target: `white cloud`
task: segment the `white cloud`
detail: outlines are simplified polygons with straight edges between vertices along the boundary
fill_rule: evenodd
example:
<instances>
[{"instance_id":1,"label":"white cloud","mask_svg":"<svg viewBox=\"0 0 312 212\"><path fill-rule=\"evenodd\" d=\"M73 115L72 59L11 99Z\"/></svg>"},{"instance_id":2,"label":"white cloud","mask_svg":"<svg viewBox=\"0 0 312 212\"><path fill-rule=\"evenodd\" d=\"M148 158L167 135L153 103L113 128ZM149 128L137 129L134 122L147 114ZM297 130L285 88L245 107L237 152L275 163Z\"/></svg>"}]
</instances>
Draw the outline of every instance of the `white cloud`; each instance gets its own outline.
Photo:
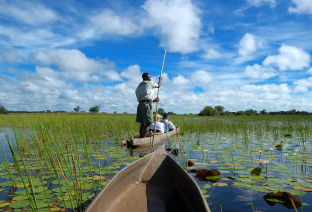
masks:
<instances>
[{"instance_id":1,"label":"white cloud","mask_svg":"<svg viewBox=\"0 0 312 212\"><path fill-rule=\"evenodd\" d=\"M290 92L290 90L287 84L284 83L279 85L274 84L256 85L249 85L243 86L242 85L241 90L249 92L261 93L265 92L266 93L283 94L289 94Z\"/></svg>"},{"instance_id":2,"label":"white cloud","mask_svg":"<svg viewBox=\"0 0 312 212\"><path fill-rule=\"evenodd\" d=\"M176 85L183 86L188 85L189 81L189 80L184 77L185 76L179 75L178 76L173 78L172 82L174 82L172 83Z\"/></svg>"},{"instance_id":3,"label":"white cloud","mask_svg":"<svg viewBox=\"0 0 312 212\"><path fill-rule=\"evenodd\" d=\"M3 61L7 63L17 63L21 61L21 58L17 51L14 49L10 50L7 50L3 52L1 56L2 60Z\"/></svg>"},{"instance_id":4,"label":"white cloud","mask_svg":"<svg viewBox=\"0 0 312 212\"><path fill-rule=\"evenodd\" d=\"M189 53L197 50L197 42L199 38L200 31L201 25L201 21L199 15L201 13L199 9L189 0L147 0L142 7L143 7L150 17L145 21L146 26L155 27L158 31L161 37L161 47L168 48L169 51L174 52Z\"/></svg>"},{"instance_id":5,"label":"white cloud","mask_svg":"<svg viewBox=\"0 0 312 212\"><path fill-rule=\"evenodd\" d=\"M101 31L105 34L129 35L139 32L140 29L138 25L131 20L130 17L117 15L113 11L108 9L104 9L101 13L90 17L91 22L101 29Z\"/></svg>"},{"instance_id":6,"label":"white cloud","mask_svg":"<svg viewBox=\"0 0 312 212\"><path fill-rule=\"evenodd\" d=\"M59 18L57 14L52 10L40 4L34 3L35 2L30 3L26 1L22 1L8 0L10 1L3 0L5 1L1 1L0 14L7 16L21 22L31 25L36 25L55 21Z\"/></svg>"},{"instance_id":7,"label":"white cloud","mask_svg":"<svg viewBox=\"0 0 312 212\"><path fill-rule=\"evenodd\" d=\"M260 65L256 64L252 66L247 65L249 66L246 67L245 74L246 76L252 79L260 79L262 80L271 78L277 75L277 74L273 68L268 67L264 67Z\"/></svg>"},{"instance_id":8,"label":"white cloud","mask_svg":"<svg viewBox=\"0 0 312 212\"><path fill-rule=\"evenodd\" d=\"M142 81L142 74L140 68L140 66L138 65L132 65L127 68L127 69L120 73L121 76L131 81L136 82L138 83Z\"/></svg>"},{"instance_id":9,"label":"white cloud","mask_svg":"<svg viewBox=\"0 0 312 212\"><path fill-rule=\"evenodd\" d=\"M289 7L288 10L290 13L297 13L312 14L312 4L311 0L292 0L293 3L296 4L296 7Z\"/></svg>"},{"instance_id":10,"label":"white cloud","mask_svg":"<svg viewBox=\"0 0 312 212\"><path fill-rule=\"evenodd\" d=\"M207 59L216 59L221 57L221 54L217 51L213 49L209 49L205 52L206 53L202 55L202 58Z\"/></svg>"},{"instance_id":11,"label":"white cloud","mask_svg":"<svg viewBox=\"0 0 312 212\"><path fill-rule=\"evenodd\" d=\"M99 81L102 79L98 76L105 76L106 80L117 81L122 81L118 73L112 70L114 66L110 61L106 60L101 61L97 61L93 59L87 58L85 54L76 49L71 50L59 49L52 49L50 50L42 51L37 53L33 56L33 60L41 65L55 65L59 67L61 71L64 71L63 75L67 79L73 81L81 81L79 82L88 81Z\"/></svg>"},{"instance_id":12,"label":"white cloud","mask_svg":"<svg viewBox=\"0 0 312 212\"><path fill-rule=\"evenodd\" d=\"M195 85L201 84L199 85L206 84L210 83L213 79L212 75L209 73L205 71L201 70L195 72L193 72L191 76L192 83Z\"/></svg>"},{"instance_id":13,"label":"white cloud","mask_svg":"<svg viewBox=\"0 0 312 212\"><path fill-rule=\"evenodd\" d=\"M302 69L310 66L310 55L300 48L295 47L286 45L282 45L280 49L279 50L279 54L277 55L268 56L263 62L263 65L266 66L273 65L277 66L280 70L302 70Z\"/></svg>"},{"instance_id":14,"label":"white cloud","mask_svg":"<svg viewBox=\"0 0 312 212\"><path fill-rule=\"evenodd\" d=\"M303 93L308 92L308 88L305 86L296 86L294 90L295 93Z\"/></svg>"},{"instance_id":15,"label":"white cloud","mask_svg":"<svg viewBox=\"0 0 312 212\"><path fill-rule=\"evenodd\" d=\"M268 4L272 7L274 7L276 4L276 0L247 0L247 2L248 2L252 5L258 7L263 5Z\"/></svg>"},{"instance_id":16,"label":"white cloud","mask_svg":"<svg viewBox=\"0 0 312 212\"><path fill-rule=\"evenodd\" d=\"M309 69L308 69L307 73L312 74L312 67Z\"/></svg>"},{"instance_id":17,"label":"white cloud","mask_svg":"<svg viewBox=\"0 0 312 212\"><path fill-rule=\"evenodd\" d=\"M309 77L311 78L297 80L292 83L295 85L307 87L312 87L312 77Z\"/></svg>"},{"instance_id":18,"label":"white cloud","mask_svg":"<svg viewBox=\"0 0 312 212\"><path fill-rule=\"evenodd\" d=\"M241 40L239 44L239 49L238 51L239 55L243 56L247 56L255 52L258 48L262 46L262 45L261 41L255 38L252 34L246 33L242 39Z\"/></svg>"}]
</instances>

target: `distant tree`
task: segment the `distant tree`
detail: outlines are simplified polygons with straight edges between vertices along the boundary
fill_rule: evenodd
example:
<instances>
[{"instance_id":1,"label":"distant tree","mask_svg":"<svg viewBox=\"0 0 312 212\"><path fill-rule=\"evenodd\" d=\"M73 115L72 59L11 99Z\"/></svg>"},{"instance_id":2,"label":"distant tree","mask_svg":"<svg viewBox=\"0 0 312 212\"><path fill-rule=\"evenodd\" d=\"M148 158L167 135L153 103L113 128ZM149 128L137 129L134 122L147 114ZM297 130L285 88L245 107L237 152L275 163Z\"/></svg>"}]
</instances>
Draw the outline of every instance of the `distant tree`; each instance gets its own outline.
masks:
<instances>
[{"instance_id":1,"label":"distant tree","mask_svg":"<svg viewBox=\"0 0 312 212\"><path fill-rule=\"evenodd\" d=\"M296 115L296 110L294 109L289 111L289 115Z\"/></svg>"},{"instance_id":2,"label":"distant tree","mask_svg":"<svg viewBox=\"0 0 312 212\"><path fill-rule=\"evenodd\" d=\"M224 115L224 110L226 109L222 106L215 106L215 108L214 108L217 112L219 115Z\"/></svg>"},{"instance_id":3,"label":"distant tree","mask_svg":"<svg viewBox=\"0 0 312 212\"><path fill-rule=\"evenodd\" d=\"M237 110L236 115L245 115L245 112L243 111L238 111Z\"/></svg>"},{"instance_id":4,"label":"distant tree","mask_svg":"<svg viewBox=\"0 0 312 212\"><path fill-rule=\"evenodd\" d=\"M257 114L257 110L249 109L248 108L245 112L246 115L256 115Z\"/></svg>"},{"instance_id":5,"label":"distant tree","mask_svg":"<svg viewBox=\"0 0 312 212\"><path fill-rule=\"evenodd\" d=\"M93 113L98 113L100 109L100 107L98 106L92 106L94 107L90 107L89 111Z\"/></svg>"},{"instance_id":6,"label":"distant tree","mask_svg":"<svg viewBox=\"0 0 312 212\"><path fill-rule=\"evenodd\" d=\"M175 115L175 113L173 112L168 112L168 115Z\"/></svg>"},{"instance_id":7,"label":"distant tree","mask_svg":"<svg viewBox=\"0 0 312 212\"><path fill-rule=\"evenodd\" d=\"M46 110L47 113L51 113L51 110Z\"/></svg>"},{"instance_id":8,"label":"distant tree","mask_svg":"<svg viewBox=\"0 0 312 212\"><path fill-rule=\"evenodd\" d=\"M80 110L80 106L78 106L74 108L75 113L76 112L79 112Z\"/></svg>"},{"instance_id":9,"label":"distant tree","mask_svg":"<svg viewBox=\"0 0 312 212\"><path fill-rule=\"evenodd\" d=\"M262 109L264 110L260 111L260 114L265 115L269 114L268 113L266 109Z\"/></svg>"},{"instance_id":10,"label":"distant tree","mask_svg":"<svg viewBox=\"0 0 312 212\"><path fill-rule=\"evenodd\" d=\"M205 108L201 111L200 112L198 115L201 116L213 116L217 114L217 111L213 108L210 106L205 106Z\"/></svg>"},{"instance_id":11,"label":"distant tree","mask_svg":"<svg viewBox=\"0 0 312 212\"><path fill-rule=\"evenodd\" d=\"M166 113L164 109L162 108L158 108L158 114L162 114Z\"/></svg>"},{"instance_id":12,"label":"distant tree","mask_svg":"<svg viewBox=\"0 0 312 212\"><path fill-rule=\"evenodd\" d=\"M0 114L8 114L9 112L4 106L0 105Z\"/></svg>"}]
</instances>

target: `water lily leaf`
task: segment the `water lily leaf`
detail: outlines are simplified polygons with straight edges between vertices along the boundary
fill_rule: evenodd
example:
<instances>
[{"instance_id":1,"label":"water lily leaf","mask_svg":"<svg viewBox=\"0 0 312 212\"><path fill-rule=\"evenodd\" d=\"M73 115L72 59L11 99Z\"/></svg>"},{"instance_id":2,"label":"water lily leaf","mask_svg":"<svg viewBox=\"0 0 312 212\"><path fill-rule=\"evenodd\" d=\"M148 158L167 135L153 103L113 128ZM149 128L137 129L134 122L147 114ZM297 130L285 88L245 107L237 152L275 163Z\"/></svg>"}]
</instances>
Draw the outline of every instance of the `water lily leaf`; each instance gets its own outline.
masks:
<instances>
[{"instance_id":1,"label":"water lily leaf","mask_svg":"<svg viewBox=\"0 0 312 212\"><path fill-rule=\"evenodd\" d=\"M11 204L10 202L2 202L4 203L0 203L0 208L7 206Z\"/></svg>"},{"instance_id":2,"label":"water lily leaf","mask_svg":"<svg viewBox=\"0 0 312 212\"><path fill-rule=\"evenodd\" d=\"M281 200L275 199L266 199L267 201L279 203L285 203Z\"/></svg>"},{"instance_id":3,"label":"water lily leaf","mask_svg":"<svg viewBox=\"0 0 312 212\"><path fill-rule=\"evenodd\" d=\"M291 174L289 175L295 178L306 179L310 177L308 175L296 174Z\"/></svg>"},{"instance_id":4,"label":"water lily leaf","mask_svg":"<svg viewBox=\"0 0 312 212\"><path fill-rule=\"evenodd\" d=\"M205 187L204 185L203 189L208 189L212 187L208 182L206 185L205 183Z\"/></svg>"},{"instance_id":5,"label":"water lily leaf","mask_svg":"<svg viewBox=\"0 0 312 212\"><path fill-rule=\"evenodd\" d=\"M203 195L204 194L208 191L204 189L200 189Z\"/></svg>"},{"instance_id":6,"label":"water lily leaf","mask_svg":"<svg viewBox=\"0 0 312 212\"><path fill-rule=\"evenodd\" d=\"M295 185L297 186L290 186L297 190L303 191L312 192L312 188L308 188L300 185Z\"/></svg>"},{"instance_id":7,"label":"water lily leaf","mask_svg":"<svg viewBox=\"0 0 312 212\"><path fill-rule=\"evenodd\" d=\"M236 187L247 188L251 188L252 186L252 185L245 183L237 182L233 182L233 183Z\"/></svg>"},{"instance_id":8,"label":"water lily leaf","mask_svg":"<svg viewBox=\"0 0 312 212\"><path fill-rule=\"evenodd\" d=\"M17 201L10 204L9 207L16 209L19 209L20 208L29 206L29 202L28 201L20 200L22 201Z\"/></svg>"},{"instance_id":9,"label":"water lily leaf","mask_svg":"<svg viewBox=\"0 0 312 212\"><path fill-rule=\"evenodd\" d=\"M259 167L254 168L251 172L251 176L252 175L260 176L260 175L262 171L263 170Z\"/></svg>"},{"instance_id":10,"label":"water lily leaf","mask_svg":"<svg viewBox=\"0 0 312 212\"><path fill-rule=\"evenodd\" d=\"M13 197L13 200L19 201L20 200L28 200L28 197L25 195L20 195Z\"/></svg>"},{"instance_id":11,"label":"water lily leaf","mask_svg":"<svg viewBox=\"0 0 312 212\"><path fill-rule=\"evenodd\" d=\"M216 186L223 187L229 185L226 183L214 183L211 185Z\"/></svg>"}]
</instances>

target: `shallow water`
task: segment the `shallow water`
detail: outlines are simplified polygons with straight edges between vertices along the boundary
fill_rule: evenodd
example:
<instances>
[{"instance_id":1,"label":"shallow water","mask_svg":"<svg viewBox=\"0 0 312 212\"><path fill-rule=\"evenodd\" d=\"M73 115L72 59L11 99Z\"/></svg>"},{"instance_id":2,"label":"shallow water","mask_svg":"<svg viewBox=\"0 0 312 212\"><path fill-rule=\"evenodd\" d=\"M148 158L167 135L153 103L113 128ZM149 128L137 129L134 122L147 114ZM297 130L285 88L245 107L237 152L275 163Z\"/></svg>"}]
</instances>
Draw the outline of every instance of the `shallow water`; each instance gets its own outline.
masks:
<instances>
[{"instance_id":1,"label":"shallow water","mask_svg":"<svg viewBox=\"0 0 312 212\"><path fill-rule=\"evenodd\" d=\"M306 204L302 208L298 208L298 211L312 211L312 193L305 191L300 193L300 186L304 185L304 189L312 190L312 178L311 171L312 167L311 144L311 139L303 144L300 138L286 137L277 138L267 133L261 137L250 134L246 137L245 135L231 135L226 133L218 134L185 134L179 137L179 141L175 137L161 144L159 147L174 148L184 151L184 154L180 154L176 157L170 152L168 153L182 165L182 157L193 160L196 164L187 170L205 168L219 170L222 174L220 179L214 183L210 181L201 181L195 177L195 174L189 173L196 181L202 190L212 211L253 211L253 206L255 211L285 211L292 210L278 203L271 207L263 198L265 194L270 192L287 191L292 193ZM125 147L120 147L106 138L105 142L101 142L101 153L100 160L101 166L106 167L101 170L102 176L105 182L109 181L116 173L130 163L136 160L143 154L147 154L151 152L149 147L133 149L129 149ZM30 206L17 207L15 201L26 195L20 192L24 190L23 185L16 188L10 187L5 184L7 174L2 164L2 171L0 174L0 184L1 182L0 195L1 205L7 203L7 205L0 207L9 209L16 208L26 208ZM54 208L62 209L59 187L55 176L51 176L43 179L45 187L50 191L50 199ZM98 147L96 143L91 143L88 148L92 158L91 162L94 167L98 167ZM10 157L10 152L3 129L0 133L0 140L8 158ZM255 167L263 168L260 177L255 179L251 177L250 172ZM91 198L95 194L90 181L87 188ZM274 146L282 142L283 146L281 150L277 150ZM95 168L94 175L95 179L99 174ZM11 173L18 178L16 171ZM96 190L99 192L101 188L99 185ZM86 206L91 202L86 201L84 206ZM86 170L88 180L90 176ZM236 183L243 183L243 187ZM263 161L269 161L267 165ZM99 182L98 178L95 182Z\"/></svg>"}]
</instances>

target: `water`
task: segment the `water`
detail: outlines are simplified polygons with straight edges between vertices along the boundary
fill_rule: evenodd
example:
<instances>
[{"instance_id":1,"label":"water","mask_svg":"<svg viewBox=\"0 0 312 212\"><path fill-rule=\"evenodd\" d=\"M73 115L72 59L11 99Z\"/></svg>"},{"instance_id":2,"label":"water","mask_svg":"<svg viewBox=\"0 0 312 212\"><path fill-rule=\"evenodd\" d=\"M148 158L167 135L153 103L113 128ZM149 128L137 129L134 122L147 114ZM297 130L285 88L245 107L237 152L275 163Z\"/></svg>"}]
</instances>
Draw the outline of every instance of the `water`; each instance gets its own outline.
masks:
<instances>
[{"instance_id":1,"label":"water","mask_svg":"<svg viewBox=\"0 0 312 212\"><path fill-rule=\"evenodd\" d=\"M299 138L287 138L285 137L277 139L268 133L261 137L250 134L247 138L243 135L231 135L226 133L218 134L189 134L191 133L180 136L180 142L175 138L161 144L160 147L182 149L186 153L175 156L170 152L168 153L182 165L182 156L195 162L195 166L187 168L197 170L201 168L216 169L221 172L221 177L217 182L205 181L201 181L195 177L195 173L190 173L202 190L212 211L236 211L253 211L252 205L256 211L288 211L294 209L289 209L279 203L272 206L267 203L263 198L265 194L270 192L287 191L292 193L301 200L299 188L306 188L312 190L312 179L311 170L312 166L311 145L311 140L307 141L304 145ZM119 147L115 143L107 141L101 143L101 151L100 162L103 167L101 171L106 182L111 178L120 170L130 163L138 159L140 154L144 153L147 154L152 151L148 148L127 149L126 147ZM44 179L46 187L51 191L51 201L54 208L63 208L60 199L59 187L55 176L51 176ZM24 190L22 186L18 188L9 187L1 183L0 196L0 200L4 203L11 203L7 207L11 207L13 203L12 198L23 196L20 192ZM303 192L302 199L304 203L303 211L312 211L312 192ZM88 148L91 156L92 154L91 162L94 167L98 166L98 159L97 155L98 147L96 143L91 143ZM10 163L11 162L9 149L3 129L0 133L0 140ZM262 168L262 172L259 178L255 179L251 177L250 171L257 167ZM2 164L2 172L0 176L0 183L5 182L6 171L4 170ZM244 183L251 186L248 188L235 186L235 182ZM280 151L274 147L282 141L283 147ZM91 181L88 185L88 192L94 193ZM98 170L95 168L94 175L95 178L99 176ZM89 179L91 178L86 168L86 173ZM99 193L102 187L96 187ZM86 206L91 202L86 202ZM267 160L268 164L263 163ZM290 179L295 182L291 183ZM81 160L85 160L82 156ZM14 173L16 177L18 173ZM95 182L99 182L98 178ZM298 211L303 209L299 208Z\"/></svg>"}]
</instances>

